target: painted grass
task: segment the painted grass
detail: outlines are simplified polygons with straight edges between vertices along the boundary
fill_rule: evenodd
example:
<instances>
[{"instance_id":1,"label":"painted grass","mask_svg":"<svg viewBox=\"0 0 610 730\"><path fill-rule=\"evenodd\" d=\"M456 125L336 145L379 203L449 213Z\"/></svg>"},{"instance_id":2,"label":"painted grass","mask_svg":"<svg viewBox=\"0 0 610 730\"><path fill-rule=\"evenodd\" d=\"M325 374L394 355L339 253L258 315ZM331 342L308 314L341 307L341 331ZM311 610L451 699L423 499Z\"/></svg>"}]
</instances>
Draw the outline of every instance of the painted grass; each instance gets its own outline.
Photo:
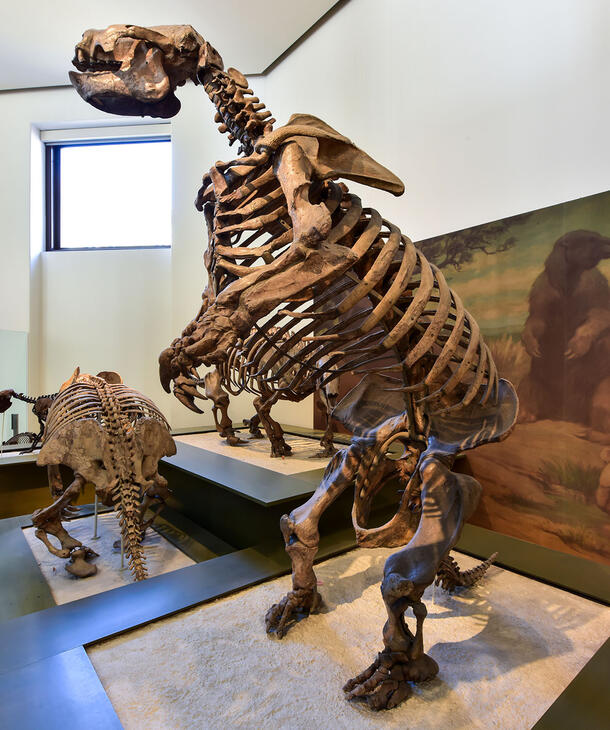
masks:
<instances>
[{"instance_id":1,"label":"painted grass","mask_svg":"<svg viewBox=\"0 0 610 730\"><path fill-rule=\"evenodd\" d=\"M488 344L499 372L500 376L508 379L516 387L529 371L530 363L530 358L525 349L521 341L505 334L500 337L488 340Z\"/></svg>"},{"instance_id":2,"label":"painted grass","mask_svg":"<svg viewBox=\"0 0 610 730\"><path fill-rule=\"evenodd\" d=\"M542 461L538 474L545 485L557 484L569 489L582 493L588 502L594 502L596 491L598 487L602 468L581 464L567 459L562 461Z\"/></svg>"}]
</instances>

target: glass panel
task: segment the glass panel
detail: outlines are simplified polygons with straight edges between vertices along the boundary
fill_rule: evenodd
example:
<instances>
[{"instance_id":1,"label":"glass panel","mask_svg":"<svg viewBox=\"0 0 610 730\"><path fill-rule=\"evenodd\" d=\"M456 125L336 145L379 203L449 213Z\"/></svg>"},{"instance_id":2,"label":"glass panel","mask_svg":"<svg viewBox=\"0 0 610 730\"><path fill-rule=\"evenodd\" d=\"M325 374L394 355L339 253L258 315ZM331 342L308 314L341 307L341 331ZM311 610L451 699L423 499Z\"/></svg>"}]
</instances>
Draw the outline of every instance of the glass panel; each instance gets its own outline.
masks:
<instances>
[{"instance_id":1,"label":"glass panel","mask_svg":"<svg viewBox=\"0 0 610 730\"><path fill-rule=\"evenodd\" d=\"M158 141L62 147L60 151L60 202L60 244L62 248L156 246L171 245L171 141Z\"/></svg>"},{"instance_id":2,"label":"glass panel","mask_svg":"<svg viewBox=\"0 0 610 730\"><path fill-rule=\"evenodd\" d=\"M0 330L0 384L0 390L11 389L17 392L27 392L27 355L28 337L26 332L7 330ZM28 430L28 409L32 406L17 400L12 400L12 406L6 412L0 415L0 443L14 435L11 426L11 416L18 415L17 432L23 432ZM4 451L0 445L0 452Z\"/></svg>"}]
</instances>

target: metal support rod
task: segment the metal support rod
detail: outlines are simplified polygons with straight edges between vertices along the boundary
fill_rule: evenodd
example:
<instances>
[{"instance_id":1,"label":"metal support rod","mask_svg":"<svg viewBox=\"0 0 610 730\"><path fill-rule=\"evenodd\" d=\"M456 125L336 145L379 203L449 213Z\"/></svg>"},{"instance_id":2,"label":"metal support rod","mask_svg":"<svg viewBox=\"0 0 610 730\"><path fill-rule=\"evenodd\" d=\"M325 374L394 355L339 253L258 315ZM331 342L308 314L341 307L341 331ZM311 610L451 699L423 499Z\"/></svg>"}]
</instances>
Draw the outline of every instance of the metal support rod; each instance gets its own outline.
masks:
<instances>
[{"instance_id":1,"label":"metal support rod","mask_svg":"<svg viewBox=\"0 0 610 730\"><path fill-rule=\"evenodd\" d=\"M124 538L122 532L121 533L121 566L120 571L125 570L124 559Z\"/></svg>"},{"instance_id":2,"label":"metal support rod","mask_svg":"<svg viewBox=\"0 0 610 730\"><path fill-rule=\"evenodd\" d=\"M96 491L95 495L94 508L94 533L92 539L99 539L98 530L98 496Z\"/></svg>"}]
</instances>

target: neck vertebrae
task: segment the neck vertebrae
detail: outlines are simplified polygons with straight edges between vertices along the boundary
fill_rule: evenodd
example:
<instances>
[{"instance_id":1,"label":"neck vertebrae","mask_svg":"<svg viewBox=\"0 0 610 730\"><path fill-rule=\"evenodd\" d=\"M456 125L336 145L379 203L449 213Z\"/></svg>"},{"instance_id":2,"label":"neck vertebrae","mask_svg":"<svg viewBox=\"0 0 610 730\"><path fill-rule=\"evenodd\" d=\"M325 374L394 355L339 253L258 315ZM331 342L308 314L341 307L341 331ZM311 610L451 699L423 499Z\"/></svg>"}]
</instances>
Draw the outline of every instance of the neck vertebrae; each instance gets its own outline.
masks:
<instances>
[{"instance_id":1,"label":"neck vertebrae","mask_svg":"<svg viewBox=\"0 0 610 730\"><path fill-rule=\"evenodd\" d=\"M259 137L271 131L275 120L257 97L252 96L253 92L248 86L246 78L239 72L231 68L227 72L216 70L207 74L202 81L206 92L217 109L215 120L219 125L219 131L228 133L230 146L238 139L240 143L238 154L252 155L254 151L254 144Z\"/></svg>"}]
</instances>

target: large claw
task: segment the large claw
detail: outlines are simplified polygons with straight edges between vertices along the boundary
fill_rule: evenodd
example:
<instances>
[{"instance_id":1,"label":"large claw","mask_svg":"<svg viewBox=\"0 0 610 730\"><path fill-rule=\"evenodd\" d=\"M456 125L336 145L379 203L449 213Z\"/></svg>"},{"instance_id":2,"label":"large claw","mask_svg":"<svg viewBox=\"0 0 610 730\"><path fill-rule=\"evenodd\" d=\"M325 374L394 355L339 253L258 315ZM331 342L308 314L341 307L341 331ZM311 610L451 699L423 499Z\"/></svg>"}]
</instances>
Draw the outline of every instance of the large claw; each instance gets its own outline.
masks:
<instances>
[{"instance_id":1,"label":"large claw","mask_svg":"<svg viewBox=\"0 0 610 730\"><path fill-rule=\"evenodd\" d=\"M266 613L265 620L267 634L275 633L278 639L283 638L290 627L299 619L317 612L322 604L322 599L317 590L293 589L276 604L270 607Z\"/></svg>"},{"instance_id":2,"label":"large claw","mask_svg":"<svg viewBox=\"0 0 610 730\"><path fill-rule=\"evenodd\" d=\"M180 370L174 361L175 357L175 351L173 347L167 347L159 356L159 375L162 386L167 393L171 393L171 382L180 375Z\"/></svg>"},{"instance_id":3,"label":"large claw","mask_svg":"<svg viewBox=\"0 0 610 730\"><path fill-rule=\"evenodd\" d=\"M203 412L195 403L194 399L197 398L207 401L207 397L198 391L196 383L183 375L181 375L174 379L174 388L173 393L180 402L188 408L196 413L202 414Z\"/></svg>"},{"instance_id":4,"label":"large claw","mask_svg":"<svg viewBox=\"0 0 610 730\"><path fill-rule=\"evenodd\" d=\"M430 680L437 675L439 667L435 660L424 654L413 660L407 653L397 652L392 652L386 649L379 654L374 662L360 674L347 682L343 688L348 700L365 700L371 709L376 710L392 709L400 704L412 694L412 684Z\"/></svg>"}]
</instances>

